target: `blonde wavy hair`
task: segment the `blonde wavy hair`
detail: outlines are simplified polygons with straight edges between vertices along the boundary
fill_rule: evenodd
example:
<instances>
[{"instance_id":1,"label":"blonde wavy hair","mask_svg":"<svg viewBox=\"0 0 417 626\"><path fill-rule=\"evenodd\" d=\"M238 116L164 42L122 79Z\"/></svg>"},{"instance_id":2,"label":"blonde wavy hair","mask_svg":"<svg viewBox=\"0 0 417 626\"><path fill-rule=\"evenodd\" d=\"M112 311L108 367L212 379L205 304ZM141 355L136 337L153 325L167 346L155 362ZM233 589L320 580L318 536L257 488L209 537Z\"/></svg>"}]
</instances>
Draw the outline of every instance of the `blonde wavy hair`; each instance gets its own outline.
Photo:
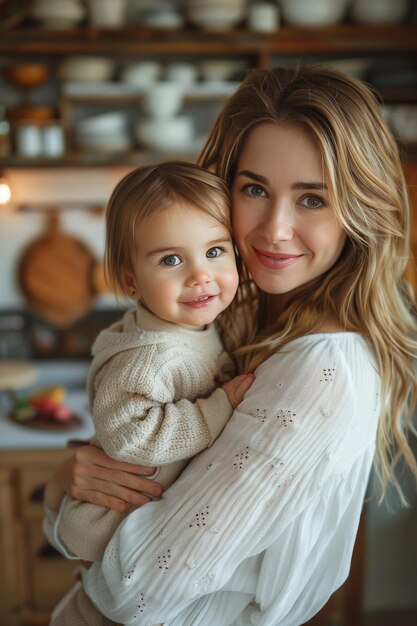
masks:
<instances>
[{"instance_id":1,"label":"blonde wavy hair","mask_svg":"<svg viewBox=\"0 0 417 626\"><path fill-rule=\"evenodd\" d=\"M402 457L417 480L417 464L408 441L409 433L417 434L411 418L417 399L417 377L412 363L417 353L417 329L414 297L404 275L410 256L410 207L397 144L382 118L376 97L366 85L331 68L320 65L306 65L293 70L278 68L251 71L220 113L201 155L200 164L217 172L231 187L242 147L250 131L263 122L302 127L316 140L320 151L331 204L347 235L347 241L339 259L324 275L295 295L280 318L272 319L268 309L270 296L260 291L252 281L247 269L240 262L241 284L239 297L227 312L223 321L225 338L238 346L240 341L235 332L237 314L245 321L246 345L236 351L243 370L251 370L293 339L312 332L328 314L338 320L342 328L361 333L373 349L378 363L382 387L382 407L377 440L376 468L381 482L381 497L385 494L388 484L392 483L405 501L394 469Z\"/></svg>"},{"instance_id":2,"label":"blonde wavy hair","mask_svg":"<svg viewBox=\"0 0 417 626\"><path fill-rule=\"evenodd\" d=\"M230 194L224 181L213 173L200 166L188 162L178 161L166 161L136 168L120 180L111 194L106 210L106 239L104 261L104 268L106 281L116 294L131 297L130 291L125 282L125 271L133 272L133 260L136 247L136 237L137 229L146 217L156 212L168 209L180 204L193 207L214 218L231 232Z\"/></svg>"}]
</instances>

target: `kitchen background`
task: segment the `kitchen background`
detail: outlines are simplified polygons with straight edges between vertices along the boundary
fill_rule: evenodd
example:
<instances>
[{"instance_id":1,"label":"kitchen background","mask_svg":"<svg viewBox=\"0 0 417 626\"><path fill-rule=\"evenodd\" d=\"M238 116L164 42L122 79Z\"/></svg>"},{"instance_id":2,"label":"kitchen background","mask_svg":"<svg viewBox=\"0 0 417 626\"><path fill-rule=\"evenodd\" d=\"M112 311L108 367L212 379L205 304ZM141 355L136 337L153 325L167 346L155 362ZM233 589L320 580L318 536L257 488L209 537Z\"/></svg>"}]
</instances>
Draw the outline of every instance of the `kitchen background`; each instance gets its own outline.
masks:
<instances>
[{"instance_id":1,"label":"kitchen background","mask_svg":"<svg viewBox=\"0 0 417 626\"><path fill-rule=\"evenodd\" d=\"M325 61L367 81L379 92L382 109L401 145L406 173L417 212L417 2L405 0L0 0L0 544L6 566L0 576L0 625L48 624L48 612L71 582L70 569L47 545L40 530L42 487L53 466L64 456L67 438L89 436L93 430L85 404L84 390L90 344L99 330L120 315L127 305L110 294L103 280L104 206L116 182L136 164L166 158L195 159L221 105L249 68L279 65L292 66L301 60ZM367 503L350 579L314 624L400 626L417 623L417 498L405 475L404 484L410 495L410 508L400 510L393 496L381 507L373 499ZM416 283L412 264L409 277ZM39 408L34 418L33 404Z\"/></svg>"}]
</instances>

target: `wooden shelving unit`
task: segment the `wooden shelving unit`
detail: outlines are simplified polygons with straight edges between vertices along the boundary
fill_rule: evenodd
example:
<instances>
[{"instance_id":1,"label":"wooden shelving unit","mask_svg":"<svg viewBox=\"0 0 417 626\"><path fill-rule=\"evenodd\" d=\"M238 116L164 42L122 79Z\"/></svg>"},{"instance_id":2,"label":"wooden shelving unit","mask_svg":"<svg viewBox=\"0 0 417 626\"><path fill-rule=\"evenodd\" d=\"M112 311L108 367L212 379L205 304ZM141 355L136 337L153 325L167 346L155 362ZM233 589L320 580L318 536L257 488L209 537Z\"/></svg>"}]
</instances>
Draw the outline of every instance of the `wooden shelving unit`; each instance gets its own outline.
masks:
<instances>
[{"instance_id":1,"label":"wooden shelving unit","mask_svg":"<svg viewBox=\"0 0 417 626\"><path fill-rule=\"evenodd\" d=\"M299 28L284 26L271 34L258 34L243 28L225 32L211 32L190 28L183 30L159 30L135 26L121 29L101 29L83 27L67 30L48 30L41 28L25 27L2 31L0 38L0 61L11 58L13 62L34 61L38 59L55 67L62 58L73 55L96 55L109 56L121 62L134 59L143 60L156 58L164 63L176 58L195 63L206 58L230 58L244 60L248 68L265 67L279 63L280 58L302 58L321 61L339 59L369 57L376 60L381 57L417 59L417 24L409 24L368 26L353 24L344 24L330 27L310 28ZM88 165L103 166L137 164L147 157L142 150L120 154L76 154L71 141L71 131L75 106L114 103L121 107L140 102L140 96L130 95L70 96L63 94L59 99L60 116L69 137L68 148L69 152L65 157L57 159L34 158L24 159L14 156L0 159L0 168L43 167L72 167ZM389 87L380 91L381 102L394 104L417 104L417 84L406 87ZM207 94L194 98L195 105L202 100L208 102L221 101L223 96ZM194 99L190 96L186 101L192 105Z\"/></svg>"}]
</instances>

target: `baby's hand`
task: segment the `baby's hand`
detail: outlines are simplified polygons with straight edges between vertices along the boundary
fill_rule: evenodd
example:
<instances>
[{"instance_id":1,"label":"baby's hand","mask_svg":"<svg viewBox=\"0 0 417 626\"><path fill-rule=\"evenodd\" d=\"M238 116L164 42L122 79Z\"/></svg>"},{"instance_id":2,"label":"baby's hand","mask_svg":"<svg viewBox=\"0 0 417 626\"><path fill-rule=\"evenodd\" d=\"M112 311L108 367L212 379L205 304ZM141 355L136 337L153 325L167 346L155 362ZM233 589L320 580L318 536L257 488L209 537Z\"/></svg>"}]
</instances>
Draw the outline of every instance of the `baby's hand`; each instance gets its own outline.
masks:
<instances>
[{"instance_id":1,"label":"baby's hand","mask_svg":"<svg viewBox=\"0 0 417 626\"><path fill-rule=\"evenodd\" d=\"M242 400L247 390L249 389L255 378L254 374L250 374L244 374L237 376L231 380L223 384L222 388L226 393L231 404L234 410Z\"/></svg>"}]
</instances>

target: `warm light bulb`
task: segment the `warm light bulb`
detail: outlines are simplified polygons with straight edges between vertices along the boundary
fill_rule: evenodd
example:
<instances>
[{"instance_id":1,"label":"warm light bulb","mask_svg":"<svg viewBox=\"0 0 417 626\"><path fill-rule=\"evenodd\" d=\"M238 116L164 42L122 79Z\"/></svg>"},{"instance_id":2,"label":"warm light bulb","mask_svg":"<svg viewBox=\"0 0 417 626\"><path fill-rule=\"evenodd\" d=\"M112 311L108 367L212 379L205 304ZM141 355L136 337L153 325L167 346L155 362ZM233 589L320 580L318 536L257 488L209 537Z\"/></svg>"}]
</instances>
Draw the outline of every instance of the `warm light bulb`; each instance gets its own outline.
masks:
<instances>
[{"instance_id":1,"label":"warm light bulb","mask_svg":"<svg viewBox=\"0 0 417 626\"><path fill-rule=\"evenodd\" d=\"M4 178L0 178L0 205L4 205L8 203L10 200L12 195L10 186L8 180Z\"/></svg>"}]
</instances>

